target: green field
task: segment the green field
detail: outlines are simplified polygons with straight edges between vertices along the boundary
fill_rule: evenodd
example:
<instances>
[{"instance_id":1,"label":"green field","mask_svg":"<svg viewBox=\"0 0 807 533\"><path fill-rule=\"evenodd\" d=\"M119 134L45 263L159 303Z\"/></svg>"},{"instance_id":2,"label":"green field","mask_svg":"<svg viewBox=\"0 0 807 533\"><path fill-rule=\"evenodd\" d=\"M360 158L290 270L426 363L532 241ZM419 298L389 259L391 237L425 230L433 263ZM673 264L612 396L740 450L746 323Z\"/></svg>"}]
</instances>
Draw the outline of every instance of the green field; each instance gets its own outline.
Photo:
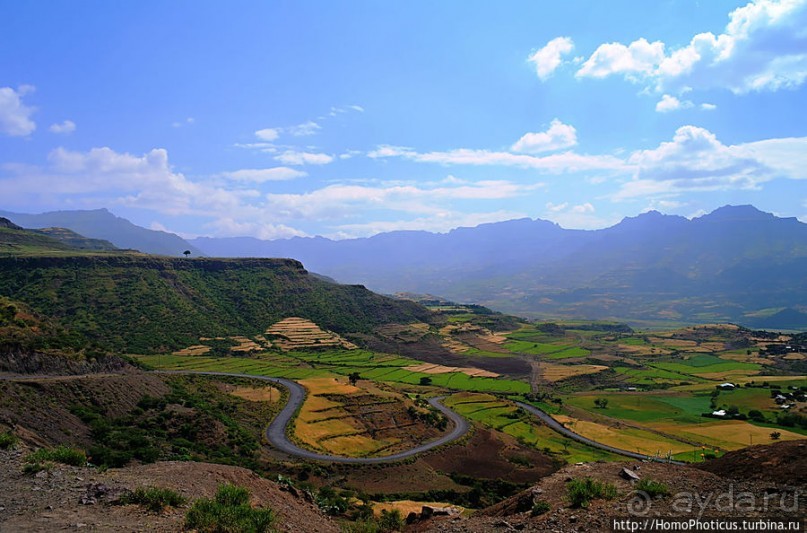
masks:
<instances>
[{"instance_id":1,"label":"green field","mask_svg":"<svg viewBox=\"0 0 807 533\"><path fill-rule=\"evenodd\" d=\"M256 358L232 357L178 356L161 355L157 356L140 356L138 360L151 367L161 369L227 372L295 379L333 375L348 375L357 372L362 379L419 385L422 378L429 378L432 385L455 390L520 394L530 392L530 385L524 382L502 378L474 377L458 372L431 374L407 370L403 367L419 365L421 361L385 354L379 354L363 350L312 352L292 352L285 355L265 354Z\"/></svg>"},{"instance_id":2,"label":"green field","mask_svg":"<svg viewBox=\"0 0 807 533\"><path fill-rule=\"evenodd\" d=\"M610 393L594 394L588 393L583 395L574 395L565 399L566 404L586 410L596 414L614 418L642 422L672 421L684 424L695 424L700 423L704 420L700 415L706 412L711 412L709 395L692 395L677 393ZM608 399L607 409L597 408L594 403L597 398Z\"/></svg>"},{"instance_id":3,"label":"green field","mask_svg":"<svg viewBox=\"0 0 807 533\"><path fill-rule=\"evenodd\" d=\"M583 461L610 460L619 460L619 456L578 443L561 435L541 424L533 417L515 405L486 394L457 394L446 399L444 403L460 414L469 419L512 436L522 443L559 456L566 462L571 463Z\"/></svg>"}]
</instances>

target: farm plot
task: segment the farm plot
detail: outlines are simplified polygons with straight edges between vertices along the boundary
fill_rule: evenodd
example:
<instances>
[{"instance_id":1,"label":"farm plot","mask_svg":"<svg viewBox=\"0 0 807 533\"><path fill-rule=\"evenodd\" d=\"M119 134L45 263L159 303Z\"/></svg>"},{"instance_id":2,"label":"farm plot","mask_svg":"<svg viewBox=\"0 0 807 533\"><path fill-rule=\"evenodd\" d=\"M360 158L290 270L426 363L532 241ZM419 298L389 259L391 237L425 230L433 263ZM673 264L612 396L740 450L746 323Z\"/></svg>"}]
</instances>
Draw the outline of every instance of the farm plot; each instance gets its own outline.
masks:
<instances>
[{"instance_id":1,"label":"farm plot","mask_svg":"<svg viewBox=\"0 0 807 533\"><path fill-rule=\"evenodd\" d=\"M669 451L674 455L683 452L693 450L691 445L665 437L649 431L628 427L615 427L595 422L584 420L580 420L563 415L554 415L555 419L569 429L583 436L595 441L618 448L647 455L665 457Z\"/></svg>"},{"instance_id":2,"label":"farm plot","mask_svg":"<svg viewBox=\"0 0 807 533\"><path fill-rule=\"evenodd\" d=\"M603 365L580 364L572 365L565 365L546 363L541 362L539 366L541 378L546 381L554 383L572 377L588 374L594 374L608 369L608 367Z\"/></svg>"},{"instance_id":3,"label":"farm plot","mask_svg":"<svg viewBox=\"0 0 807 533\"><path fill-rule=\"evenodd\" d=\"M417 408L402 395L389 391L381 391L370 383L349 384L345 378L326 377L301 380L300 384L307 389L308 395L295 422L294 435L302 444L311 449L337 455L362 457L388 454L408 448L435 437L440 433L436 426L426 422L416 414L424 410Z\"/></svg>"},{"instance_id":4,"label":"farm plot","mask_svg":"<svg viewBox=\"0 0 807 533\"><path fill-rule=\"evenodd\" d=\"M734 376L746 376L760 373L762 367L758 364L733 361L728 361L712 355L704 354L695 354L687 358L672 362L658 362L648 363L652 367L682 374L692 375L708 379L721 380L730 378Z\"/></svg>"},{"instance_id":5,"label":"farm plot","mask_svg":"<svg viewBox=\"0 0 807 533\"><path fill-rule=\"evenodd\" d=\"M458 393L446 399L444 403L466 418L516 438L521 444L533 447L557 456L563 461L571 463L580 461L617 460L617 456L598 449L594 449L562 436L539 422L533 417L515 405L488 394Z\"/></svg>"},{"instance_id":6,"label":"farm plot","mask_svg":"<svg viewBox=\"0 0 807 533\"><path fill-rule=\"evenodd\" d=\"M438 374L409 370L405 368L426 364L420 361L387 354L380 354L363 350L342 350L327 352L288 352L284 354L268 353L250 357L219 357L162 355L138 356L139 360L150 367L167 370L207 371L239 373L287 378L296 380L314 377L324 377L338 375L347 376L357 372L362 380L384 381L420 385L426 377L431 385L448 389L511 394L522 394L530 391L530 385L525 382L483 375L485 371L470 372L477 375L469 375L463 371L454 371Z\"/></svg>"},{"instance_id":7,"label":"farm plot","mask_svg":"<svg viewBox=\"0 0 807 533\"><path fill-rule=\"evenodd\" d=\"M771 442L770 433L775 430L768 427L763 427L739 420L722 420L684 426L668 423L655 423L650 425L662 431L676 432L683 437L699 440L711 446L717 446L725 450L736 450L754 444L763 444ZM776 428L781 440L792 440L807 439L807 436L783 429Z\"/></svg>"},{"instance_id":8,"label":"farm plot","mask_svg":"<svg viewBox=\"0 0 807 533\"><path fill-rule=\"evenodd\" d=\"M341 347L347 349L356 349L356 346L333 332L322 330L318 325L307 319L296 317L290 317L276 323L267 329L264 335L272 340L274 345L285 351L313 348Z\"/></svg>"},{"instance_id":9,"label":"farm plot","mask_svg":"<svg viewBox=\"0 0 807 533\"><path fill-rule=\"evenodd\" d=\"M703 421L701 414L705 412L711 412L710 405L710 397L706 395L694 395L682 393L638 393L605 393L597 394L589 393L570 396L565 399L565 403L585 410L595 414L642 423L646 423L661 420L673 421L679 424L696 424ZM596 400L607 400L606 408L597 407Z\"/></svg>"}]
</instances>

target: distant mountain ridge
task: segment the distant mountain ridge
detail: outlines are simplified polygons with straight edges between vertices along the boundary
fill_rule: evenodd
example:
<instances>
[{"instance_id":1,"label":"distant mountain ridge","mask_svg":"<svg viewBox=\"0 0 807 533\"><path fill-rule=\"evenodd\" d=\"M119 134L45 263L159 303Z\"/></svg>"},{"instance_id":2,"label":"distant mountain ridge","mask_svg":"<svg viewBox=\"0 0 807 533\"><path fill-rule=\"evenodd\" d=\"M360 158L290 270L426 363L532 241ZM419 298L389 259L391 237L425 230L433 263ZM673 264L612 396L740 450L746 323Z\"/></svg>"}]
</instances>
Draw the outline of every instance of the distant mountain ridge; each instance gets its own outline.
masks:
<instances>
[{"instance_id":1,"label":"distant mountain ridge","mask_svg":"<svg viewBox=\"0 0 807 533\"><path fill-rule=\"evenodd\" d=\"M807 327L807 225L794 218L780 218L750 206L726 206L693 220L651 211L599 231L568 230L545 220L522 219L457 229L444 234L410 231L384 233L367 238L335 241L319 237L267 241L251 238L198 238L190 242L210 256L294 257L309 268L344 283L361 283L376 291L430 293L458 301L482 304L500 311L538 317L627 318L638 324L644 321L694 322L731 321L747 325L798 329Z\"/></svg>"},{"instance_id":2,"label":"distant mountain ridge","mask_svg":"<svg viewBox=\"0 0 807 533\"><path fill-rule=\"evenodd\" d=\"M138 226L125 219L116 216L106 209L92 210L58 211L36 214L25 214L0 211L0 217L5 217L18 226L38 229L55 227L68 229L85 237L107 241L118 248L138 250L145 253L170 256L181 256L186 249L195 256L204 255L197 248L173 233L151 230Z\"/></svg>"}]
</instances>

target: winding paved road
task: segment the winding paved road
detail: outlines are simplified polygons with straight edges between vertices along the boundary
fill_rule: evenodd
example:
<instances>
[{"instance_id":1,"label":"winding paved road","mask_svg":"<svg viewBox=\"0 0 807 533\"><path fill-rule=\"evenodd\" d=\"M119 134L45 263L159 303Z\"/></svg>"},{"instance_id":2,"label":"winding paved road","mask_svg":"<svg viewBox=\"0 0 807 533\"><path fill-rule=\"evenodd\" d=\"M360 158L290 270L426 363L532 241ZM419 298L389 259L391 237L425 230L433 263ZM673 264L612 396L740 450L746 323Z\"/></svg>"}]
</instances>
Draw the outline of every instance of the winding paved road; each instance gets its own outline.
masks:
<instances>
[{"instance_id":1,"label":"winding paved road","mask_svg":"<svg viewBox=\"0 0 807 533\"><path fill-rule=\"evenodd\" d=\"M582 436L568 429L546 413L531 405L520 402L514 402L519 406L539 418L542 422L555 431L576 441L593 447L621 455L641 460L648 460L681 465L686 464L682 462L673 460L669 461L665 459L658 459L654 457L609 446L592 440Z\"/></svg>"},{"instance_id":2,"label":"winding paved road","mask_svg":"<svg viewBox=\"0 0 807 533\"><path fill-rule=\"evenodd\" d=\"M286 430L293 417L305 399L305 389L296 382L283 378L233 373L194 371L152 371L159 374L203 375L254 379L278 384L289 390L289 400L280 412L268 426L265 433L268 441L278 449L288 454L306 459L351 464L377 464L401 460L459 439L469 431L469 423L465 418L440 403L444 397L434 397L427 401L452 421L453 426L450 432L437 439L407 450L383 457L355 458L322 454L301 448L288 439ZM520 402L514 402L519 406L535 416L551 429L571 439L589 446L634 459L657 461L681 465L686 463L678 461L669 461L603 444L584 437L566 428L546 413L531 405ZM61 376L33 375L29 376L11 375L0 375L0 380L19 380L76 378L85 376Z\"/></svg>"},{"instance_id":3,"label":"winding paved road","mask_svg":"<svg viewBox=\"0 0 807 533\"><path fill-rule=\"evenodd\" d=\"M398 453L382 457L362 458L355 458L322 454L301 448L289 440L286 433L286 429L305 398L305 389L297 383L288 379L244 374L212 372L170 371L159 371L158 373L175 374L223 376L256 379L281 385L289 391L289 400L280 412L269 425L266 430L266 436L269 442L278 449L286 453L305 459L352 464L375 464L398 461L453 441L463 436L469 429L469 424L465 418L441 404L442 396L429 399L429 403L452 421L453 427L451 431L437 439Z\"/></svg>"}]
</instances>

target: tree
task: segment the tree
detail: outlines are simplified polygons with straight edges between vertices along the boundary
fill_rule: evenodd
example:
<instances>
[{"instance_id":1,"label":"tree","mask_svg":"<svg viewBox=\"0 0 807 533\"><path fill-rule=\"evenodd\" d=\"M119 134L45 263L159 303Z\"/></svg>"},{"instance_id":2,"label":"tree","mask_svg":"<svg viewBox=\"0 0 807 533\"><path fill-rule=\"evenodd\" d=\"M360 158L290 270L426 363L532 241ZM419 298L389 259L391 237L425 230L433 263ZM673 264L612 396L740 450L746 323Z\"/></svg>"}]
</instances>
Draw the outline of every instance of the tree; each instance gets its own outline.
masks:
<instances>
[{"instance_id":1,"label":"tree","mask_svg":"<svg viewBox=\"0 0 807 533\"><path fill-rule=\"evenodd\" d=\"M598 398L594 400L595 405L600 408L603 409L607 409L608 399L604 398Z\"/></svg>"},{"instance_id":2,"label":"tree","mask_svg":"<svg viewBox=\"0 0 807 533\"><path fill-rule=\"evenodd\" d=\"M191 254L190 250L185 250L183 253L183 256L184 254L186 258L187 257Z\"/></svg>"},{"instance_id":3,"label":"tree","mask_svg":"<svg viewBox=\"0 0 807 533\"><path fill-rule=\"evenodd\" d=\"M432 378L428 377L429 376L425 376L420 378L420 385L424 386L428 386L432 384Z\"/></svg>"},{"instance_id":4,"label":"tree","mask_svg":"<svg viewBox=\"0 0 807 533\"><path fill-rule=\"evenodd\" d=\"M361 379L360 375L358 372L354 372L349 374L348 378L351 385L356 385L357 381Z\"/></svg>"}]
</instances>

